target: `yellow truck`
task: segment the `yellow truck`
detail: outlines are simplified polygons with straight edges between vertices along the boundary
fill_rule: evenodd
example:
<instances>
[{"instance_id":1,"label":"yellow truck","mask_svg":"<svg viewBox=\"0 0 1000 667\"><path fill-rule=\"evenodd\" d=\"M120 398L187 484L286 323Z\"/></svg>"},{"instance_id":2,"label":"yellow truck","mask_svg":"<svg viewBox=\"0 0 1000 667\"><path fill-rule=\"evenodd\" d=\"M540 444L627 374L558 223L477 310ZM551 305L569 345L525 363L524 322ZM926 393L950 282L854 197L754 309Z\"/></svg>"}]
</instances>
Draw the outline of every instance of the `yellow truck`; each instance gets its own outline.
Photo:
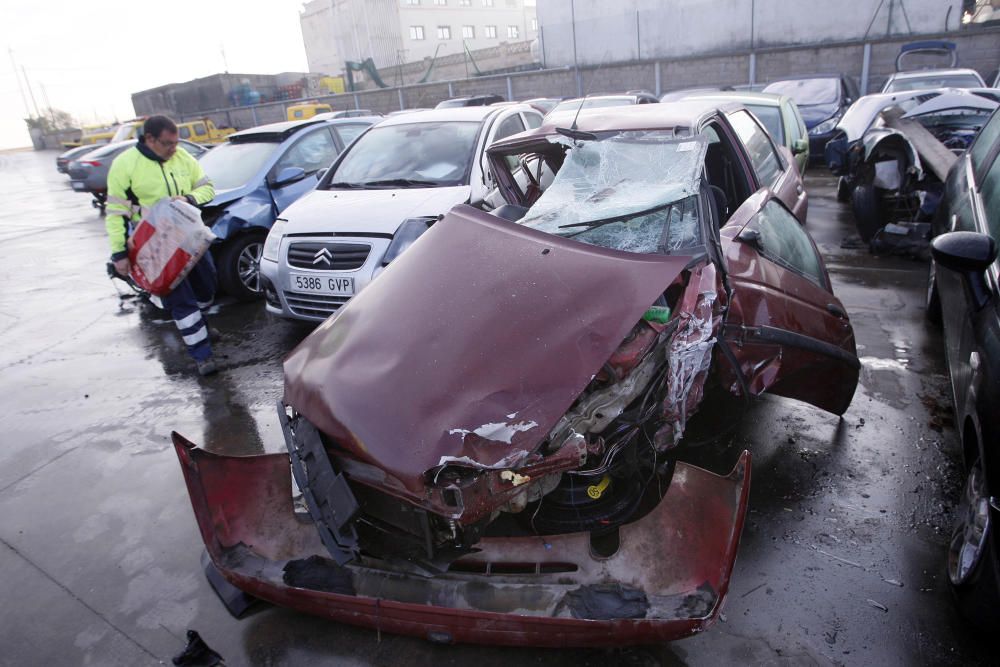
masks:
<instances>
[{"instance_id":1,"label":"yellow truck","mask_svg":"<svg viewBox=\"0 0 1000 667\"><path fill-rule=\"evenodd\" d=\"M180 138L193 142L201 144L214 144L224 142L228 136L237 131L233 128L218 128L210 119L201 119L177 124Z\"/></svg>"},{"instance_id":2,"label":"yellow truck","mask_svg":"<svg viewBox=\"0 0 1000 667\"><path fill-rule=\"evenodd\" d=\"M313 102L304 103L287 107L287 120L291 121L308 119L320 113L325 113L333 111L332 107L328 104Z\"/></svg>"},{"instance_id":3,"label":"yellow truck","mask_svg":"<svg viewBox=\"0 0 1000 667\"><path fill-rule=\"evenodd\" d=\"M71 148L86 145L97 145L109 143L115 134L116 126L96 125L91 125L82 127L82 134L79 140L75 141L67 141L61 142L64 147Z\"/></svg>"}]
</instances>

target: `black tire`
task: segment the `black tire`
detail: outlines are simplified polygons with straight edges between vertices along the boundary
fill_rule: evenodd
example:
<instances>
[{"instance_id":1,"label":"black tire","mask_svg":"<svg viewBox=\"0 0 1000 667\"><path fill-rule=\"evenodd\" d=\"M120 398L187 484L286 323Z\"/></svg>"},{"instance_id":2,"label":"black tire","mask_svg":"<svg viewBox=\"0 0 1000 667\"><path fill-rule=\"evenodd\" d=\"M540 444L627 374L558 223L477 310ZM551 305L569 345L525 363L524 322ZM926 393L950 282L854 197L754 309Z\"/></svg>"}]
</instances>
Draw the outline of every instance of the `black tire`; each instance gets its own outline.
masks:
<instances>
[{"instance_id":1,"label":"black tire","mask_svg":"<svg viewBox=\"0 0 1000 667\"><path fill-rule=\"evenodd\" d=\"M220 287L231 296L240 300L251 300L259 298L263 295L260 280L260 259L266 237L265 232L248 232L226 241L217 255L217 268Z\"/></svg>"},{"instance_id":2,"label":"black tire","mask_svg":"<svg viewBox=\"0 0 1000 667\"><path fill-rule=\"evenodd\" d=\"M940 326L942 323L942 310L939 293L936 284L936 268L933 258L929 263L926 298L925 305L925 316L928 321L935 325Z\"/></svg>"},{"instance_id":3,"label":"black tire","mask_svg":"<svg viewBox=\"0 0 1000 667\"><path fill-rule=\"evenodd\" d=\"M838 181L836 194L837 202L846 203L851 200L851 188L848 181L844 176L839 176Z\"/></svg>"},{"instance_id":4,"label":"black tire","mask_svg":"<svg viewBox=\"0 0 1000 667\"><path fill-rule=\"evenodd\" d=\"M987 502L984 471L978 459L970 468L963 488L962 499L956 511L957 515L949 546L947 568L947 573L959 610L966 619L981 631L994 633L1000 630L1000 579L996 560L995 537L993 533L996 526L988 519L976 522L975 516L983 517L983 513L970 511L978 502ZM956 549L958 543L968 543L970 529L982 536L982 547L976 551L976 557L969 559L974 563L967 570L961 571L958 565L963 560ZM971 488L977 486L976 474L981 485L976 492ZM990 517L988 507L984 516Z\"/></svg>"},{"instance_id":5,"label":"black tire","mask_svg":"<svg viewBox=\"0 0 1000 667\"><path fill-rule=\"evenodd\" d=\"M880 200L878 191L872 184L864 183L856 186L851 195L852 206L859 235L864 242L869 242L876 232L884 226Z\"/></svg>"}]
</instances>

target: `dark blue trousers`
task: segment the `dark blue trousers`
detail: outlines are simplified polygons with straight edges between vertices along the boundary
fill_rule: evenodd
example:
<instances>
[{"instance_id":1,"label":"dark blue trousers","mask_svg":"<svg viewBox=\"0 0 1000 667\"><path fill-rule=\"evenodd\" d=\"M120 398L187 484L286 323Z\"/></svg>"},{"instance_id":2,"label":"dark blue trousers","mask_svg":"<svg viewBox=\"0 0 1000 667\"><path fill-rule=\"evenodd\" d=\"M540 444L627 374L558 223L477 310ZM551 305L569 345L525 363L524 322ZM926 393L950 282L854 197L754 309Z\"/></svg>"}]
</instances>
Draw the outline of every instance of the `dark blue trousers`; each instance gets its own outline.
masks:
<instances>
[{"instance_id":1,"label":"dark blue trousers","mask_svg":"<svg viewBox=\"0 0 1000 667\"><path fill-rule=\"evenodd\" d=\"M185 279L169 294L161 298L164 309L169 311L191 356L197 361L203 361L211 357L212 351L206 322L201 310L208 308L214 300L217 282L215 266L210 252L206 252Z\"/></svg>"}]
</instances>

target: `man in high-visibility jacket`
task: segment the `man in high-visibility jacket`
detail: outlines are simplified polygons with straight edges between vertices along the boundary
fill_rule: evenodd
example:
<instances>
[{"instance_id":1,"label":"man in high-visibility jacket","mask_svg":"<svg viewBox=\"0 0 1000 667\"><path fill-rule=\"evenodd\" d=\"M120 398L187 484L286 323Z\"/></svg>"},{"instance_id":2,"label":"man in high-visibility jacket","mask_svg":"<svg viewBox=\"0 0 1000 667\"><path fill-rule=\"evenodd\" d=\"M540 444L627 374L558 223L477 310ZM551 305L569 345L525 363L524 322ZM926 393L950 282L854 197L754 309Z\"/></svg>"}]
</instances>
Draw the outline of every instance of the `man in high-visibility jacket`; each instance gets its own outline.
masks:
<instances>
[{"instance_id":1,"label":"man in high-visibility jacket","mask_svg":"<svg viewBox=\"0 0 1000 667\"><path fill-rule=\"evenodd\" d=\"M214 188L196 159L184 150L178 150L178 128L172 120L164 116L152 116L146 120L137 145L120 154L113 162L108 175L108 191L106 222L114 265L119 274L128 275L131 267L128 257L127 241L132 229L141 219L141 208L150 206L163 198L184 199L194 205L205 204L214 197ZM191 355L196 362L200 374L207 375L216 372L208 330L202 311L210 306L214 298L216 286L216 271L210 253L206 252L184 280L168 295L161 297L164 308L170 312Z\"/></svg>"}]
</instances>

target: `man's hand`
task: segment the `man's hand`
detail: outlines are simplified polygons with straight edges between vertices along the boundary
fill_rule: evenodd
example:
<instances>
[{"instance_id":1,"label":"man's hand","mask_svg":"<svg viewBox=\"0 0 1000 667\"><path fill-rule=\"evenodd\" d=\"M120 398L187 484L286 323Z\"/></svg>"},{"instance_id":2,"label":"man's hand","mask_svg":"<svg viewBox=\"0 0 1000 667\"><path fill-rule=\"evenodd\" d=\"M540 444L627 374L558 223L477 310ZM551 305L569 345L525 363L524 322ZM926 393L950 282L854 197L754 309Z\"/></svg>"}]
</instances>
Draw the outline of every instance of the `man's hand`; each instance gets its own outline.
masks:
<instances>
[{"instance_id":1,"label":"man's hand","mask_svg":"<svg viewBox=\"0 0 1000 667\"><path fill-rule=\"evenodd\" d=\"M123 258L113 262L115 269L120 275L128 277L130 273L130 262L128 258Z\"/></svg>"}]
</instances>

